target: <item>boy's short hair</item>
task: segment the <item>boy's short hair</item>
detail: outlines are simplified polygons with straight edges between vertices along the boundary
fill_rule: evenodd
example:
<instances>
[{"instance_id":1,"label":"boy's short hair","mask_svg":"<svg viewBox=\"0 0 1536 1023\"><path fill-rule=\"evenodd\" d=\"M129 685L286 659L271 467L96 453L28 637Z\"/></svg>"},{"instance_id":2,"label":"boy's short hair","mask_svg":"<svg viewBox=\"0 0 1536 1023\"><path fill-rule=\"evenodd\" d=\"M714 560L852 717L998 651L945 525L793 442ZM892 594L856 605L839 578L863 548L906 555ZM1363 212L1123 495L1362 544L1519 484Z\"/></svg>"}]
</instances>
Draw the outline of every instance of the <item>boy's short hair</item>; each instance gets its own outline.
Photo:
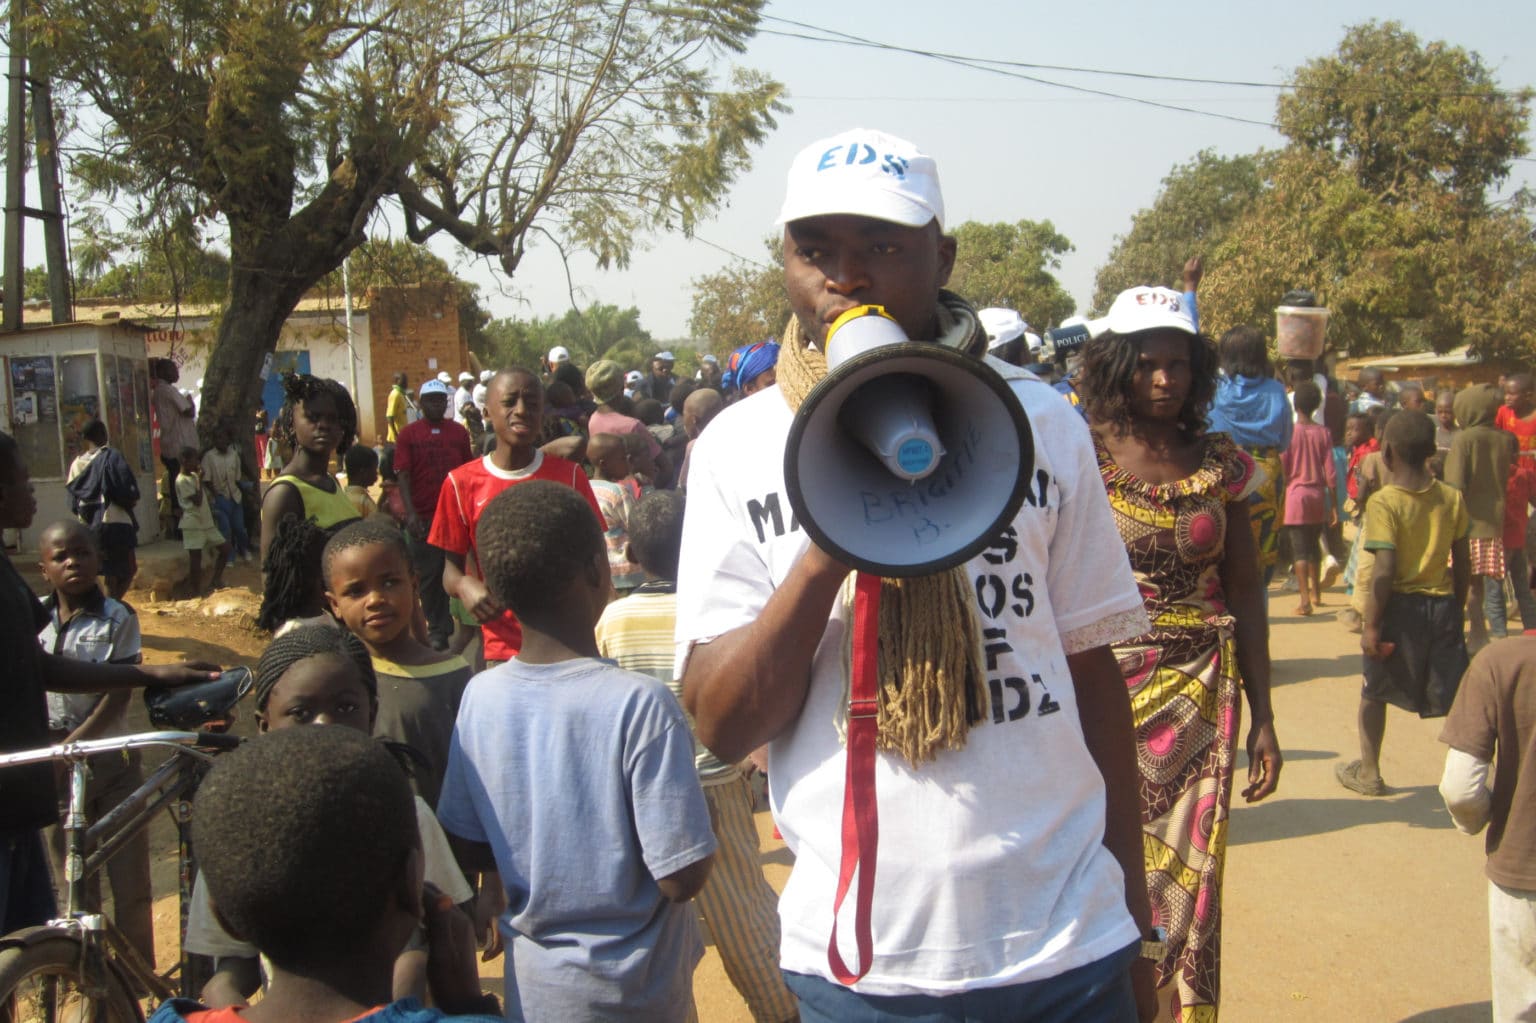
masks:
<instances>
[{"instance_id":1,"label":"boy's short hair","mask_svg":"<svg viewBox=\"0 0 1536 1023\"><path fill-rule=\"evenodd\" d=\"M603 530L586 499L570 487L550 481L531 480L506 489L486 506L477 525L476 542L486 585L492 595L520 618L538 622L545 615L550 595L559 592L573 576L590 568L597 557L607 552Z\"/></svg>"},{"instance_id":2,"label":"boy's short hair","mask_svg":"<svg viewBox=\"0 0 1536 1023\"><path fill-rule=\"evenodd\" d=\"M347 727L295 727L265 733L217 760L197 793L191 829L216 912L234 934L250 942L280 967L295 970L355 955L380 921L405 875L410 854L419 846L414 799L407 776L384 746L363 733Z\"/></svg>"},{"instance_id":3,"label":"boy's short hair","mask_svg":"<svg viewBox=\"0 0 1536 1023\"><path fill-rule=\"evenodd\" d=\"M199 460L200 454L197 448L192 446L183 446L179 451L178 456L180 461Z\"/></svg>"},{"instance_id":4,"label":"boy's short hair","mask_svg":"<svg viewBox=\"0 0 1536 1023\"><path fill-rule=\"evenodd\" d=\"M658 490L644 497L631 513L627 522L628 539L634 559L647 572L661 580L676 581L680 554L685 501L683 494L677 491Z\"/></svg>"},{"instance_id":5,"label":"boy's short hair","mask_svg":"<svg viewBox=\"0 0 1536 1023\"><path fill-rule=\"evenodd\" d=\"M636 417L642 424L649 426L661 425L664 421L665 415L665 410L661 402L650 398L644 398L635 402L634 412Z\"/></svg>"},{"instance_id":6,"label":"boy's short hair","mask_svg":"<svg viewBox=\"0 0 1536 1023\"><path fill-rule=\"evenodd\" d=\"M353 521L342 528L325 543L321 557L321 570L324 583L329 588L331 570L335 557L340 553L351 549L374 544L382 544L394 548L406 562L407 566L411 565L410 553L399 525L387 516L370 516L369 518Z\"/></svg>"},{"instance_id":7,"label":"boy's short hair","mask_svg":"<svg viewBox=\"0 0 1536 1023\"><path fill-rule=\"evenodd\" d=\"M1364 427L1368 436L1374 436L1375 430L1375 419L1369 412L1362 411L1349 413L1346 418L1346 422L1351 421L1355 421L1361 423Z\"/></svg>"},{"instance_id":8,"label":"boy's short hair","mask_svg":"<svg viewBox=\"0 0 1536 1023\"><path fill-rule=\"evenodd\" d=\"M99 446L104 445L108 442L108 432L105 423L99 419L93 419L87 423L81 431L81 436L86 440Z\"/></svg>"},{"instance_id":9,"label":"boy's short hair","mask_svg":"<svg viewBox=\"0 0 1536 1023\"><path fill-rule=\"evenodd\" d=\"M1294 391L1294 400L1296 410L1309 416L1319 408L1322 399L1321 392L1315 382L1309 379L1303 379L1295 384Z\"/></svg>"},{"instance_id":10,"label":"boy's short hair","mask_svg":"<svg viewBox=\"0 0 1536 1023\"><path fill-rule=\"evenodd\" d=\"M1406 410L1398 410L1387 421L1382 436L1382 447L1390 450L1398 457L1413 466L1421 465L1435 455L1435 423L1427 414Z\"/></svg>"},{"instance_id":11,"label":"boy's short hair","mask_svg":"<svg viewBox=\"0 0 1536 1023\"><path fill-rule=\"evenodd\" d=\"M360 471L377 470L379 463L379 457L372 447L359 444L348 449L343 457L344 470L349 478Z\"/></svg>"}]
</instances>

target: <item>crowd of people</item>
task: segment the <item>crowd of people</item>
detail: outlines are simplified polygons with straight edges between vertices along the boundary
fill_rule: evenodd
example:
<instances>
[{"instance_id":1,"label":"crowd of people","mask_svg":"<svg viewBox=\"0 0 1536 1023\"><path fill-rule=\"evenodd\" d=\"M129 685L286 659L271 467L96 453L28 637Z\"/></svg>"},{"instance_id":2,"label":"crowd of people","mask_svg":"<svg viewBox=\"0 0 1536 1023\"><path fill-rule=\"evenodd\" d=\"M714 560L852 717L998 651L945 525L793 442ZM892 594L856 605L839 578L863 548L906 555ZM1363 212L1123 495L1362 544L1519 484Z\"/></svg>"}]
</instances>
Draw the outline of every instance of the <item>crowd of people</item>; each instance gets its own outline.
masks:
<instances>
[{"instance_id":1,"label":"crowd of people","mask_svg":"<svg viewBox=\"0 0 1536 1023\"><path fill-rule=\"evenodd\" d=\"M1536 403L1529 374L1431 396L1364 371L1355 396L1312 360L1277 366L1255 327L1206 338L1195 305L1203 264L1183 267L1184 290L1137 286L1050 350L1012 310L977 310L945 288L956 257L934 160L901 138L860 130L813 143L791 165L780 221L791 319L781 339L745 344L681 381L666 350L635 370L601 359L582 369L558 346L538 366L393 381L380 448L358 445L356 405L338 382L290 374L281 412L259 423L265 481L245 478L228 423L200 450L192 412L168 392L158 405L171 503L196 589L218 586L230 560L260 553L267 646L254 673L258 737L217 761L193 810L200 865L185 944L217 962L200 1004L168 1002L154 1021L397 1020L492 1012L513 1019L691 1020L701 921L756 1020L1216 1020L1220 999L1222 877L1239 747L1247 754L1244 800L1277 792L1284 760L1270 694L1268 582L1287 563L1305 617L1343 574L1361 635L1360 758L1339 766L1338 782L1364 797L1386 793L1379 760L1388 706L1447 720L1445 797L1460 827L1490 829L1491 926L1499 940L1532 943L1536 827L1522 755L1536 729L1532 639L1508 639L1507 587L1526 626L1536 627L1524 546L1536 453ZM928 577L880 580L837 561L785 514L784 449L797 410L828 371L823 353L833 321L864 304L881 306L913 342L944 345L991 367L1031 421L1035 485L1009 525L967 562ZM18 669L4 691L5 749L120 733L129 687L208 677L200 666L142 667L123 543L136 501L96 423L70 487L77 517L41 533L42 604L6 560L6 644ZM40 832L59 816L51 775L0 773L0 909L5 931L47 918L54 898ZM133 846L110 872L119 926L149 958L147 853ZM768 804L796 863L782 897L763 878L753 813L764 769ZM0 526L29 526L36 504L14 442L0 433ZM1536 1004L1529 962L1494 951L1494 1010L1503 1019ZM503 999L483 995L473 970L475 947L508 955ZM107 808L139 771L131 759L92 779L92 807Z\"/></svg>"}]
</instances>

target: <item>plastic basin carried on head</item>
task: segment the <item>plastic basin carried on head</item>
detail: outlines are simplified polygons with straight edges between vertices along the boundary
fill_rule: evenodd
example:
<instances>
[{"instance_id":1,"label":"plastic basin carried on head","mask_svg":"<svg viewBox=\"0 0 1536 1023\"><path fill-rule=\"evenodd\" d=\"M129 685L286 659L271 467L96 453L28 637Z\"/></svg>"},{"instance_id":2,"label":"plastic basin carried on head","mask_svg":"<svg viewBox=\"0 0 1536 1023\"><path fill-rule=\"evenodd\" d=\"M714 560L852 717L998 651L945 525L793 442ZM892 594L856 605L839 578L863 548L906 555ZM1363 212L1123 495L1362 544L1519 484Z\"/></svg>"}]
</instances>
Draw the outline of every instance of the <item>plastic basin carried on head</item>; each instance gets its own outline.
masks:
<instances>
[{"instance_id":1,"label":"plastic basin carried on head","mask_svg":"<svg viewBox=\"0 0 1536 1023\"><path fill-rule=\"evenodd\" d=\"M1320 307L1278 306L1276 310L1277 347L1279 356L1288 359L1316 359L1323 353L1325 334L1330 310Z\"/></svg>"}]
</instances>

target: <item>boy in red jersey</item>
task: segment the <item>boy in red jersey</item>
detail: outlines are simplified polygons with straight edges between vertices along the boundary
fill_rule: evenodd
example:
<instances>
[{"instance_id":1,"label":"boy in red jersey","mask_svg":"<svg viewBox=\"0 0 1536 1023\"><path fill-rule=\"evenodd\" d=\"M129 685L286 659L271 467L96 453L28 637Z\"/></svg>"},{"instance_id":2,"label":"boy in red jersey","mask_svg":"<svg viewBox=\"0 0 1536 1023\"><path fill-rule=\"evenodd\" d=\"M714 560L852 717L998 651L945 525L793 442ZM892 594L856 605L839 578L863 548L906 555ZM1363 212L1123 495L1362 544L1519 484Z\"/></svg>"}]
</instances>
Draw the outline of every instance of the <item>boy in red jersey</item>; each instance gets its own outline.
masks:
<instances>
[{"instance_id":1,"label":"boy in red jersey","mask_svg":"<svg viewBox=\"0 0 1536 1023\"><path fill-rule=\"evenodd\" d=\"M443 485L427 542L445 552L443 584L448 594L457 598L482 626L485 663L490 666L513 658L521 648L521 630L514 615L491 595L484 584L474 540L480 516L490 500L509 487L533 479L548 480L572 487L585 498L601 525L603 517L584 472L575 463L543 452L538 446L542 428L544 393L538 377L526 369L514 368L501 371L488 385L487 414L498 441L494 452L451 471Z\"/></svg>"}]
</instances>

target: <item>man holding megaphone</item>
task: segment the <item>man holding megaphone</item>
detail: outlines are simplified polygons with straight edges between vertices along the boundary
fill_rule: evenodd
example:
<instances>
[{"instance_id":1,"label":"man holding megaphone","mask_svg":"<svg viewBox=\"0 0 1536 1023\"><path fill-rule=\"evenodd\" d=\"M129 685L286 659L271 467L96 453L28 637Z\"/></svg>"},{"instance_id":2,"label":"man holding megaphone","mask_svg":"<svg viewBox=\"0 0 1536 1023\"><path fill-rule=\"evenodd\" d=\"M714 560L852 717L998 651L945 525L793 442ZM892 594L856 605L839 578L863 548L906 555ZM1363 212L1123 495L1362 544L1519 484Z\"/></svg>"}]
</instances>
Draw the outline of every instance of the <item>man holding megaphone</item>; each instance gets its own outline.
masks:
<instances>
[{"instance_id":1,"label":"man holding megaphone","mask_svg":"<svg viewBox=\"0 0 1536 1023\"><path fill-rule=\"evenodd\" d=\"M781 899L781 964L807 1022L928 1017L1072 1022L1149 1019L1156 1010L1150 958L1161 954L1149 926L1130 704L1109 644L1139 635L1148 623L1108 506L1085 422L1047 385L1026 371L986 357L987 336L967 302L944 290L955 260L934 161L904 140L860 129L812 144L794 159L782 211L786 287L794 314L782 340L777 383L723 411L694 446L678 591L679 675L701 739L720 757L736 761L766 742L774 817L797 861Z\"/></svg>"}]
</instances>

